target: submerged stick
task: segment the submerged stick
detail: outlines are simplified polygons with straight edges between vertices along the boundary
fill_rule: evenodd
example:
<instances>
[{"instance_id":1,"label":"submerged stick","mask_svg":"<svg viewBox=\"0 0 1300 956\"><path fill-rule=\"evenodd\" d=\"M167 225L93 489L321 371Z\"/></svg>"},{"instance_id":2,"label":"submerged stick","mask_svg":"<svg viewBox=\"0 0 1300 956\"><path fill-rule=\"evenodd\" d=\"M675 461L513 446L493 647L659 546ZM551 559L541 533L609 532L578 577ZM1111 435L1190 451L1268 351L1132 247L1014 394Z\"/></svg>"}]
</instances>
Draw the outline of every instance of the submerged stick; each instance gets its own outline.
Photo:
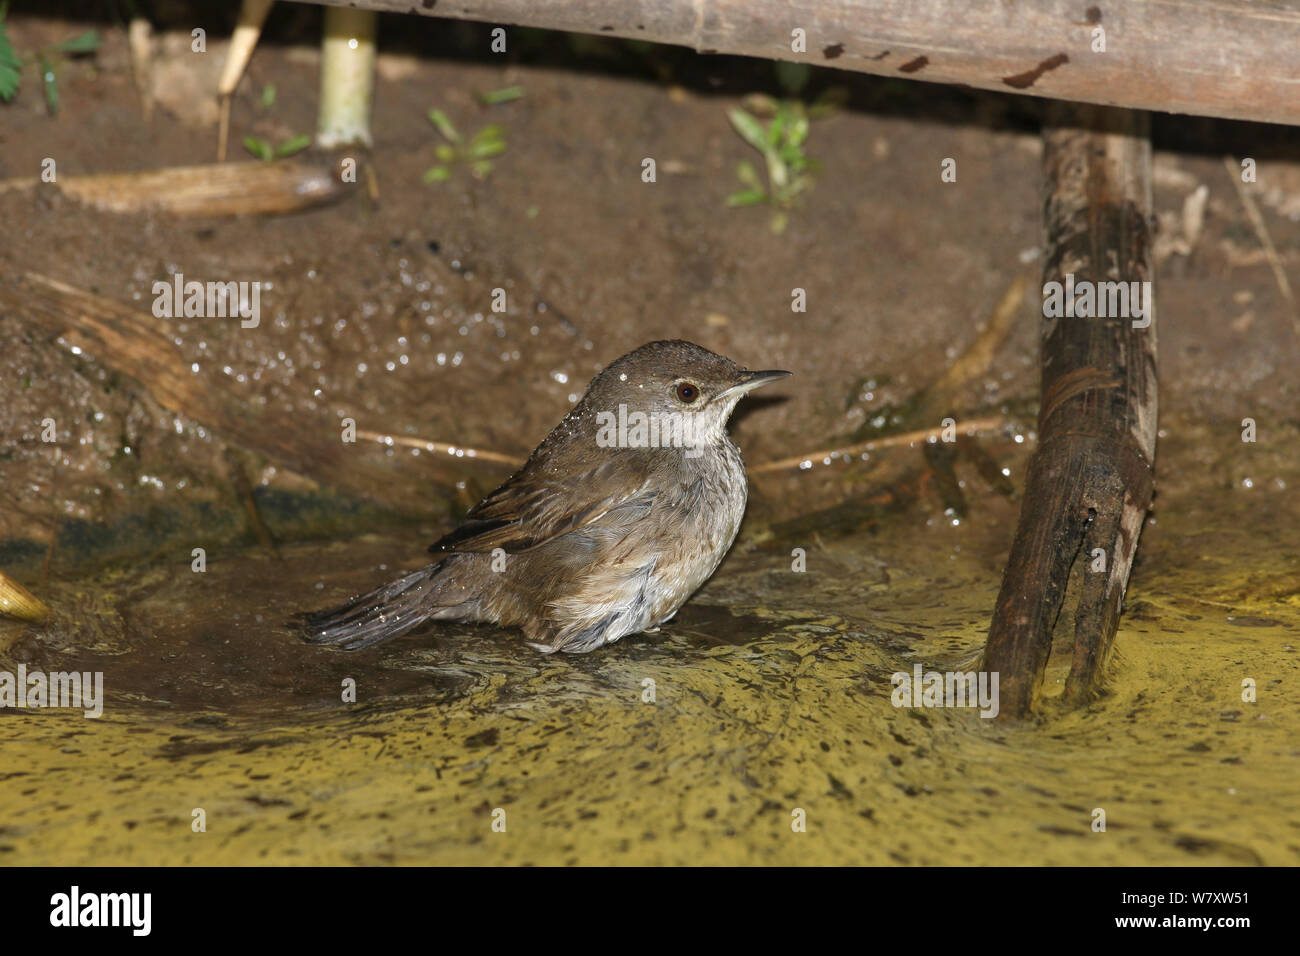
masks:
<instances>
[{"instance_id":1,"label":"submerged stick","mask_svg":"<svg viewBox=\"0 0 1300 956\"><path fill-rule=\"evenodd\" d=\"M265 552L274 557L281 558L274 538L262 517L256 501L254 490L245 471L244 463L232 448L227 447L224 457L233 486L248 521L249 527Z\"/></svg>"}]
</instances>

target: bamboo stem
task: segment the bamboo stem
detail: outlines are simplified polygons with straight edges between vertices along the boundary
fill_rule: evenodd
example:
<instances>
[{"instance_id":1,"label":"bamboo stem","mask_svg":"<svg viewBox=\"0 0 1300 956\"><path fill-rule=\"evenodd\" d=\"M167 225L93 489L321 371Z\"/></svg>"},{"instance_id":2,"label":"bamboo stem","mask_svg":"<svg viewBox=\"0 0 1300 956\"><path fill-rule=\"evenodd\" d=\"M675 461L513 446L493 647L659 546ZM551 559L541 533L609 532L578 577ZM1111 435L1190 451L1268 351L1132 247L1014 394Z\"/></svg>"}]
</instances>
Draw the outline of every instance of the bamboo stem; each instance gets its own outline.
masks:
<instances>
[{"instance_id":1,"label":"bamboo stem","mask_svg":"<svg viewBox=\"0 0 1300 956\"><path fill-rule=\"evenodd\" d=\"M318 116L317 145L325 150L355 144L371 146L370 114L375 72L375 51L376 14L371 11L330 7L325 10L321 89Z\"/></svg>"}]
</instances>

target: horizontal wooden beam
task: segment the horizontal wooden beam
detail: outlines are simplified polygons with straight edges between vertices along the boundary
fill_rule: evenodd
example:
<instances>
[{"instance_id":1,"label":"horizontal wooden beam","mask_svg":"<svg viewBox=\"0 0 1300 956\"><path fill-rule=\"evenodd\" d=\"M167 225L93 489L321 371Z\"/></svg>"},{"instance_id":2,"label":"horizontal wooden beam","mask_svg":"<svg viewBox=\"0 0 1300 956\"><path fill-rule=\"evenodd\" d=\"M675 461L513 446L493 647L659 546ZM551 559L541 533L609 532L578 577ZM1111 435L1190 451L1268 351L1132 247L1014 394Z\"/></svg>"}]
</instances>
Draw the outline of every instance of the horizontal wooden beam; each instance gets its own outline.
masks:
<instances>
[{"instance_id":1,"label":"horizontal wooden beam","mask_svg":"<svg viewBox=\"0 0 1300 956\"><path fill-rule=\"evenodd\" d=\"M704 53L734 54L804 62L860 72L1105 105L1300 125L1300 0L322 0L333 5L621 37L686 46ZM803 52L792 49L796 30L803 30Z\"/></svg>"}]
</instances>

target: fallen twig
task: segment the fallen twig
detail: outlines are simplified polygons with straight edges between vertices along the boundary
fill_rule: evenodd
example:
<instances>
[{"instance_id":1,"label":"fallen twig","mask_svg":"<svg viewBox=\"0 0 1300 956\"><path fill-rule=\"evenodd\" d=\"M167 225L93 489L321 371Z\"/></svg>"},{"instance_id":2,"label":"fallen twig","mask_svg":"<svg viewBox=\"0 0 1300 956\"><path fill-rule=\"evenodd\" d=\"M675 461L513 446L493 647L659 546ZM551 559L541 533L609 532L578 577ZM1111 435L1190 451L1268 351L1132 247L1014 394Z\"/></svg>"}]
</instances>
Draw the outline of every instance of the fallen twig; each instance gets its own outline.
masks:
<instances>
[{"instance_id":1,"label":"fallen twig","mask_svg":"<svg viewBox=\"0 0 1300 956\"><path fill-rule=\"evenodd\" d=\"M1297 338L1300 338L1300 312L1297 312L1294 294L1264 219L1257 205L1241 180L1241 171L1232 156L1225 156L1224 161L1229 177L1246 212L1272 270L1279 289L1290 307L1293 327Z\"/></svg>"},{"instance_id":2,"label":"fallen twig","mask_svg":"<svg viewBox=\"0 0 1300 956\"><path fill-rule=\"evenodd\" d=\"M971 345L951 364L928 390L938 404L948 400L962 387L972 380L985 374L992 365L995 353L1009 333L1024 302L1027 281L1024 275L1013 277L995 308L989 321Z\"/></svg>"},{"instance_id":3,"label":"fallen twig","mask_svg":"<svg viewBox=\"0 0 1300 956\"><path fill-rule=\"evenodd\" d=\"M432 453L449 455L456 458L480 459L517 468L523 464L523 460L517 457L493 451L405 436L395 435L359 429L356 433L358 438L375 441L388 445L398 445L426 450Z\"/></svg>"},{"instance_id":4,"label":"fallen twig","mask_svg":"<svg viewBox=\"0 0 1300 956\"><path fill-rule=\"evenodd\" d=\"M865 452L901 446L912 446L917 443L938 440L946 429L943 425L874 439L843 447L823 449L759 464L749 468L751 473L762 473L794 467L808 468L818 459L828 463L838 458L846 461ZM958 422L955 427L958 434L973 434L998 430L1014 423L1006 416L993 416Z\"/></svg>"},{"instance_id":5,"label":"fallen twig","mask_svg":"<svg viewBox=\"0 0 1300 956\"><path fill-rule=\"evenodd\" d=\"M133 172L60 177L57 186L44 185L35 177L0 181L0 192L24 188L57 188L68 196L100 210L119 213L156 212L182 217L200 217L250 215L294 212L336 200L346 194L346 189L331 161L296 161L268 163L256 161L158 169Z\"/></svg>"}]
</instances>

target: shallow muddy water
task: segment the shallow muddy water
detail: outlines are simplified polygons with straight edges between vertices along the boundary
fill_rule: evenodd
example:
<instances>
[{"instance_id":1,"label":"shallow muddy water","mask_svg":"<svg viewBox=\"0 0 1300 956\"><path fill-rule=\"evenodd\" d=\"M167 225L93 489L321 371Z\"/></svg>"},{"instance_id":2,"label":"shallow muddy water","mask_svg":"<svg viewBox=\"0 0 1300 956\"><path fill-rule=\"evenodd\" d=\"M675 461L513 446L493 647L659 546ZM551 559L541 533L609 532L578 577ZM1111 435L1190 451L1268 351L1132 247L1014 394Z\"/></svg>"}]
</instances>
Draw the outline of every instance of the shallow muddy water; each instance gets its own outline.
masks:
<instances>
[{"instance_id":1,"label":"shallow muddy water","mask_svg":"<svg viewBox=\"0 0 1300 956\"><path fill-rule=\"evenodd\" d=\"M793 572L785 545L752 533L704 590L665 628L586 655L541 656L515 633L490 627L439 625L363 653L306 647L282 626L288 612L327 604L419 562L431 529L408 528L283 549L280 559L255 551L214 556L202 575L183 562L47 585L57 618L16 643L1 665L104 671L106 704L100 720L60 711L0 712L5 763L0 858L25 863L515 863L1292 864L1300 862L1300 725L1295 689L1300 608L1294 542L1287 552L1278 529L1297 526L1295 501L1277 489L1227 492L1210 513L1191 492L1147 528L1105 696L1083 711L1059 713L1049 701L1040 720L1018 724L980 718L974 710L898 708L890 701L893 671L973 668L994 599L1006 529L993 519L958 523L916 508L891 520L885 533L813 537L804 573ZM1256 680L1258 702L1242 702L1242 679ZM356 703L341 702L346 678L356 680ZM194 809L205 811L207 832L191 832ZM806 833L791 829L798 810L806 816ZM1106 831L1093 831L1097 809L1105 811Z\"/></svg>"}]
</instances>

